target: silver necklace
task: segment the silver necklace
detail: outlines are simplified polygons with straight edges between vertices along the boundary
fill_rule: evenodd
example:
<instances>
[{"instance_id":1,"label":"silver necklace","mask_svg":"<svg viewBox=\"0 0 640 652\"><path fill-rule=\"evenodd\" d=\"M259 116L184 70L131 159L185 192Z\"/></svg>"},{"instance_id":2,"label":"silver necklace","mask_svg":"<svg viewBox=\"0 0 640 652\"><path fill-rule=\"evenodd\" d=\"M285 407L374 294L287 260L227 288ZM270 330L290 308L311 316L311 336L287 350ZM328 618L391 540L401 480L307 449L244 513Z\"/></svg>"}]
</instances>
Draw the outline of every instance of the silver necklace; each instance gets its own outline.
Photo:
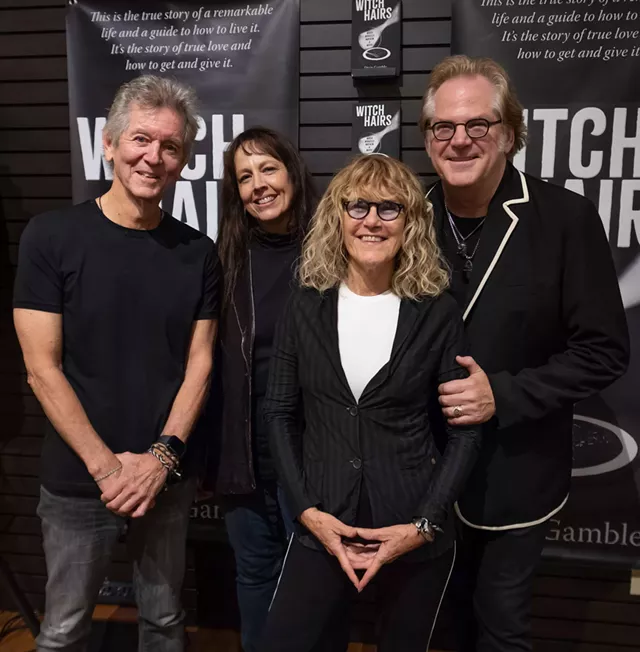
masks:
<instances>
[{"instance_id":1,"label":"silver necklace","mask_svg":"<svg viewBox=\"0 0 640 652\"><path fill-rule=\"evenodd\" d=\"M470 254L466 241L476 233L483 225L486 219L486 217L482 219L479 223L470 233L465 236L463 236L457 227L449 210L446 206L445 208L448 219L457 247L457 254L465 260L463 269L466 274L470 275L473 270L473 259L478 249L480 240L479 238L472 252Z\"/></svg>"},{"instance_id":2,"label":"silver necklace","mask_svg":"<svg viewBox=\"0 0 640 652\"><path fill-rule=\"evenodd\" d=\"M99 195L97 199L98 206L100 210L100 211L106 219L108 219L102 207L102 199L103 195ZM162 221L164 216L164 212L162 208L159 207L160 212L160 216L159 221L160 223Z\"/></svg>"}]
</instances>

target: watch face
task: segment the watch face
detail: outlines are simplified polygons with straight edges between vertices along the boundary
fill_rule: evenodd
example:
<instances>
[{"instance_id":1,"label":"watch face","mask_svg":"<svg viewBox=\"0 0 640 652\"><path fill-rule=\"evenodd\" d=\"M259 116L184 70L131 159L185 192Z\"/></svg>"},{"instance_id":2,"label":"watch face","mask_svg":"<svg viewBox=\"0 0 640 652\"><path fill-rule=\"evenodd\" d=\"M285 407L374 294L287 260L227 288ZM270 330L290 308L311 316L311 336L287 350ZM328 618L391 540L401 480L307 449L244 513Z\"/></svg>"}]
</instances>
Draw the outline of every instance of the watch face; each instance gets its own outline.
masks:
<instances>
[{"instance_id":1,"label":"watch face","mask_svg":"<svg viewBox=\"0 0 640 652\"><path fill-rule=\"evenodd\" d=\"M421 533L431 535L433 534L433 529L430 523L425 517L417 519L413 522L416 527Z\"/></svg>"}]
</instances>

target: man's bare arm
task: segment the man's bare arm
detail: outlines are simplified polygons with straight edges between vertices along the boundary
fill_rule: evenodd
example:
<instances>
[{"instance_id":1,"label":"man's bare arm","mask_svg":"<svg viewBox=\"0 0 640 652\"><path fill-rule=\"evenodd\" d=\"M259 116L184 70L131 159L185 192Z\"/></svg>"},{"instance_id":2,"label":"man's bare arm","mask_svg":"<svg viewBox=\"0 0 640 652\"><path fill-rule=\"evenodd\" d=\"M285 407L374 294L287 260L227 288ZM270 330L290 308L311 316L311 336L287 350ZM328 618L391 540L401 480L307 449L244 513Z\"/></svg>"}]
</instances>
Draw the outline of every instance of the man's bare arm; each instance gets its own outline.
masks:
<instances>
[{"instance_id":1,"label":"man's bare arm","mask_svg":"<svg viewBox=\"0 0 640 652\"><path fill-rule=\"evenodd\" d=\"M82 460L93 479L98 478L119 467L120 463L115 455L102 440L91 424L76 394L62 371L62 314L20 308L14 310L14 322L23 355L28 377L28 382L44 411L58 433Z\"/></svg>"},{"instance_id":2,"label":"man's bare arm","mask_svg":"<svg viewBox=\"0 0 640 652\"><path fill-rule=\"evenodd\" d=\"M211 377L214 347L218 324L217 320L199 320L195 322L186 364L185 377L176 397L162 434L176 436L186 443L205 402Z\"/></svg>"}]
</instances>

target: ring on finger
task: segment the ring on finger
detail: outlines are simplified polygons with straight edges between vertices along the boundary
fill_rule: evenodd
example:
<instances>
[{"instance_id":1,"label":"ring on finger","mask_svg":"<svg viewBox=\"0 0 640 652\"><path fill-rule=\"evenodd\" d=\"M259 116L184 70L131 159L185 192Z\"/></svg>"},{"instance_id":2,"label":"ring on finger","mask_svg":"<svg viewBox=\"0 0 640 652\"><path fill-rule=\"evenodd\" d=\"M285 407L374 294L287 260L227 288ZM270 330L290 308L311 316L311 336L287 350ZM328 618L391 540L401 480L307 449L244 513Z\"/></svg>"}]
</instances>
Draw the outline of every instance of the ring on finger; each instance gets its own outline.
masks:
<instances>
[{"instance_id":1,"label":"ring on finger","mask_svg":"<svg viewBox=\"0 0 640 652\"><path fill-rule=\"evenodd\" d=\"M453 414L454 418L459 418L463 414L461 406L455 406L453 410Z\"/></svg>"}]
</instances>

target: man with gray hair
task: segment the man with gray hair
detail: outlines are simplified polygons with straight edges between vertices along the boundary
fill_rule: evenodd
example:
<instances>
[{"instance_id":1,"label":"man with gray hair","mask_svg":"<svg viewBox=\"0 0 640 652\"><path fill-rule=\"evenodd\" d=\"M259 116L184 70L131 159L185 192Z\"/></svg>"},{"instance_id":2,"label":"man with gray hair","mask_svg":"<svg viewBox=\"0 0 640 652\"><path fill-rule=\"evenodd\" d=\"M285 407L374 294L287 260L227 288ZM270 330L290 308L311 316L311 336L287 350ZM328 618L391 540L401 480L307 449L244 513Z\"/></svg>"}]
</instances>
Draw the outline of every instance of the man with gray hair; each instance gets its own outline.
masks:
<instances>
[{"instance_id":1,"label":"man with gray hair","mask_svg":"<svg viewBox=\"0 0 640 652\"><path fill-rule=\"evenodd\" d=\"M116 93L103 134L104 155L113 167L113 182L108 192L94 200L32 218L22 237L14 296L14 319L30 384L50 422L42 453L41 492L39 507L48 575L45 616L37 642L38 651L86 650L92 614L117 539L126 531L133 567L140 626L140 649L164 652L183 651L183 611L180 598L185 562L185 545L189 508L195 492L194 449L186 444L203 404L210 378L218 312L219 263L213 241L165 213L159 205L166 187L180 176L198 129L194 91L174 80L144 75L125 84Z\"/></svg>"},{"instance_id":2,"label":"man with gray hair","mask_svg":"<svg viewBox=\"0 0 640 652\"><path fill-rule=\"evenodd\" d=\"M518 171L511 163L512 156L525 145L526 131L521 107L505 70L493 60L456 56L445 59L432 71L420 118L426 149L440 180L429 192L441 247L451 269L451 291L462 308L470 355L457 358L469 373L468 378L444 383L439 389L443 414L454 427L483 423L483 448L456 508L460 527L460 542L455 583L459 606L455 613L461 652L510 652L531 650L530 633L533 580L551 518L567 503L572 465L572 420L574 404L604 389L625 372L629 354L628 332L613 262L601 221L592 202L576 194Z\"/></svg>"}]
</instances>

